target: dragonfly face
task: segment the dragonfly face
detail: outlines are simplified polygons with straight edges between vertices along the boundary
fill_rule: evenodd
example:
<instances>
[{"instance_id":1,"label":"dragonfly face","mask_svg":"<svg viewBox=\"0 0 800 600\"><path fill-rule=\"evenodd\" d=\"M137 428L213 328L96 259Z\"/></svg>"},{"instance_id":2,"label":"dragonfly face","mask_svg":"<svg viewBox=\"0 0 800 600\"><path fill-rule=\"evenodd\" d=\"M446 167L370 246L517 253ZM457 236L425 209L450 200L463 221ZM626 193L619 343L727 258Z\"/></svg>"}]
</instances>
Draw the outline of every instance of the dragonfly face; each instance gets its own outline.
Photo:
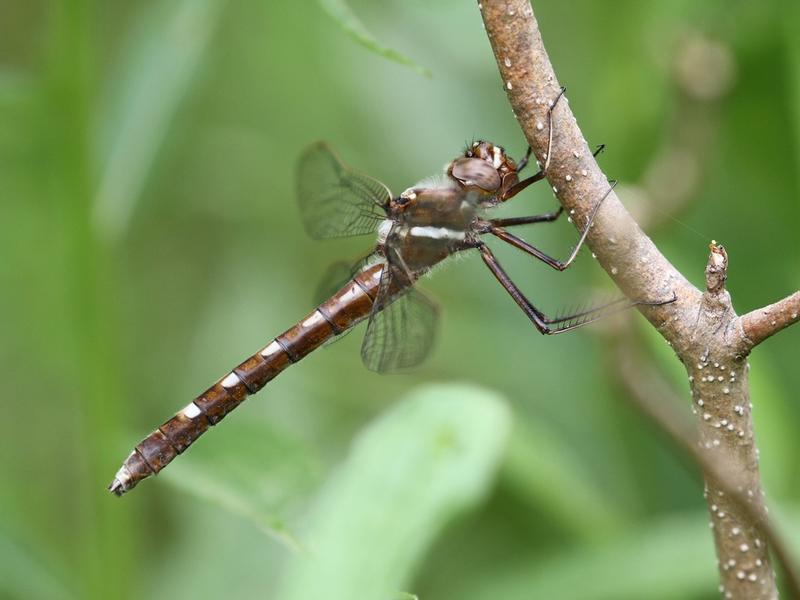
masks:
<instances>
[{"instance_id":1,"label":"dragonfly face","mask_svg":"<svg viewBox=\"0 0 800 600\"><path fill-rule=\"evenodd\" d=\"M451 181L440 178L429 178L406 190L398 197L391 200L388 207L389 215L400 215L408 207L414 205L421 191L437 188L442 190L457 191L463 196L478 198L481 203L486 204L518 182L517 165L505 152L504 148L487 141L476 141L467 147L463 154L451 161L445 168L445 178ZM461 200L453 198L453 203Z\"/></svg>"},{"instance_id":2,"label":"dragonfly face","mask_svg":"<svg viewBox=\"0 0 800 600\"><path fill-rule=\"evenodd\" d=\"M446 170L447 174L456 180L465 188L486 197L487 200L495 198L512 188L519 180L517 174L517 165L505 152L504 148L487 141L475 141L465 151L463 156L456 159L449 164Z\"/></svg>"}]
</instances>

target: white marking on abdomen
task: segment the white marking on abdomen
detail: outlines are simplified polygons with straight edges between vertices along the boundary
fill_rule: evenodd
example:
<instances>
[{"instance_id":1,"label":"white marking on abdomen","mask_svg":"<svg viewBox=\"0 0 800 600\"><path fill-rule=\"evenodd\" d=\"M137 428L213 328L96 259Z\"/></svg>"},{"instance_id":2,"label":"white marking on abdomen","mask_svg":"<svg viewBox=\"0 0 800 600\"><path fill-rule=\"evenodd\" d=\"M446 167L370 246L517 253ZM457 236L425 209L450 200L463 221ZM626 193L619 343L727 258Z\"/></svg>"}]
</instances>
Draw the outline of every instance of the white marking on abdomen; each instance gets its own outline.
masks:
<instances>
[{"instance_id":1,"label":"white marking on abdomen","mask_svg":"<svg viewBox=\"0 0 800 600\"><path fill-rule=\"evenodd\" d=\"M223 387L228 388L236 386L241 380L235 373L231 372L226 377L222 379L221 384Z\"/></svg>"},{"instance_id":2,"label":"white marking on abdomen","mask_svg":"<svg viewBox=\"0 0 800 600\"><path fill-rule=\"evenodd\" d=\"M193 419L200 415L201 411L199 407L193 402L190 402L187 406L183 408L180 414L189 419Z\"/></svg>"},{"instance_id":3,"label":"white marking on abdomen","mask_svg":"<svg viewBox=\"0 0 800 600\"><path fill-rule=\"evenodd\" d=\"M449 229L444 227L422 226L415 226L410 229L409 234L415 237L423 237L433 239L441 239L464 240L467 234L463 231Z\"/></svg>"},{"instance_id":4,"label":"white marking on abdomen","mask_svg":"<svg viewBox=\"0 0 800 600\"><path fill-rule=\"evenodd\" d=\"M132 479L130 472L124 463L123 466L119 469L115 475L115 480L122 484L123 490L124 492L128 482ZM126 460L126 462L136 453L132 452Z\"/></svg>"},{"instance_id":5,"label":"white marking on abdomen","mask_svg":"<svg viewBox=\"0 0 800 600\"><path fill-rule=\"evenodd\" d=\"M306 328L310 328L314 327L318 325L324 321L324 317L318 312L320 311L315 311L301 323L302 327Z\"/></svg>"},{"instance_id":6,"label":"white marking on abdomen","mask_svg":"<svg viewBox=\"0 0 800 600\"><path fill-rule=\"evenodd\" d=\"M349 301L357 296L360 289L356 284L352 284L351 287L346 290L342 295L341 300L345 301Z\"/></svg>"},{"instance_id":7,"label":"white marking on abdomen","mask_svg":"<svg viewBox=\"0 0 800 600\"><path fill-rule=\"evenodd\" d=\"M381 278L383 271L383 269L381 269L376 271L372 274L372 278L377 282L379 282Z\"/></svg>"},{"instance_id":8,"label":"white marking on abdomen","mask_svg":"<svg viewBox=\"0 0 800 600\"><path fill-rule=\"evenodd\" d=\"M282 350L281 346L275 341L273 341L264 348L260 353L263 358L268 359Z\"/></svg>"}]
</instances>

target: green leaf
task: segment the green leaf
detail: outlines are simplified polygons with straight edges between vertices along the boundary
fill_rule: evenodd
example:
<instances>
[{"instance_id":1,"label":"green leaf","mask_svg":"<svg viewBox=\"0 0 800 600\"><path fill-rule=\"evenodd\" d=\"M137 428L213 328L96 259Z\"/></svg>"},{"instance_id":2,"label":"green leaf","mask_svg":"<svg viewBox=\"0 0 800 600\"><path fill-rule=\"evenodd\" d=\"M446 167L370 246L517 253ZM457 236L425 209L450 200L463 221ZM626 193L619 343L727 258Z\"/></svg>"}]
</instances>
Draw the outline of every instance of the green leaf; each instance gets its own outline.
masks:
<instances>
[{"instance_id":1,"label":"green leaf","mask_svg":"<svg viewBox=\"0 0 800 600\"><path fill-rule=\"evenodd\" d=\"M783 33L783 47L785 48L788 97L787 109L794 111L794 117L792 127L796 146L800 141L800 40L797 35L797 29L800 25L800 6L795 2L783 2L783 16L780 20Z\"/></svg>"},{"instance_id":2,"label":"green leaf","mask_svg":"<svg viewBox=\"0 0 800 600\"><path fill-rule=\"evenodd\" d=\"M546 429L530 421L522 422L518 420L515 424L513 433L503 466L503 479L516 493L525 498L538 510L554 518L564 530L583 538L596 538L616 529L625 521L624 516L615 510L611 502L593 482L592 478L574 450Z\"/></svg>"},{"instance_id":3,"label":"green leaf","mask_svg":"<svg viewBox=\"0 0 800 600\"><path fill-rule=\"evenodd\" d=\"M658 521L643 523L639 528L614 537L602 544L561 552L555 556L543 555L540 550L533 555L521 557L497 569L489 569L461 583L461 587L453 589L452 597L462 600L486 600L500 598L504 600L527 600L531 598L557 598L561 600L617 600L646 598L650 600L693 598L715 588L717 581L714 549L705 514L692 514L684 516L674 516Z\"/></svg>"},{"instance_id":4,"label":"green leaf","mask_svg":"<svg viewBox=\"0 0 800 600\"><path fill-rule=\"evenodd\" d=\"M391 599L407 584L421 558L445 526L457 515L475 506L485 497L495 473L509 430L509 415L504 401L494 393L467 385L438 385L421 388L369 426L358 436L345 462L329 481L317 501L308 534L309 555L295 556L288 566L282 598L286 600L317 598L340 600L359 598Z\"/></svg>"},{"instance_id":5,"label":"green leaf","mask_svg":"<svg viewBox=\"0 0 800 600\"><path fill-rule=\"evenodd\" d=\"M97 160L100 170L93 217L99 232L112 240L120 236L127 226L156 156L168 132L170 123L188 90L219 20L225 0L179 0L148 4L139 23L132 30L122 56L122 65L114 70L121 74L108 87L113 92L101 108Z\"/></svg>"},{"instance_id":6,"label":"green leaf","mask_svg":"<svg viewBox=\"0 0 800 600\"><path fill-rule=\"evenodd\" d=\"M215 437L215 444L204 445L202 440L189 452L183 455L159 476L186 492L254 522L262 531L297 550L299 545L288 524L297 509L319 481L320 466L305 446L264 424L236 421L230 416L223 426L207 434Z\"/></svg>"},{"instance_id":7,"label":"green leaf","mask_svg":"<svg viewBox=\"0 0 800 600\"><path fill-rule=\"evenodd\" d=\"M781 378L776 374L774 364L770 361L766 352L756 352L748 359L752 367L749 372L754 424L760 455L760 467L763 481L769 497L790 498L797 479L792 475L797 472L795 457L798 451L795 414L792 408L791 396L781 385Z\"/></svg>"},{"instance_id":8,"label":"green leaf","mask_svg":"<svg viewBox=\"0 0 800 600\"><path fill-rule=\"evenodd\" d=\"M41 560L19 545L15 543L0 530L0 598L25 598L31 600L41 599L52 600L66 600L74 597L64 584Z\"/></svg>"},{"instance_id":9,"label":"green leaf","mask_svg":"<svg viewBox=\"0 0 800 600\"><path fill-rule=\"evenodd\" d=\"M507 561L499 568L488 568L462 580L449 589L449 597L465 600L528 600L532 598L557 598L561 600L677 600L706 597L719 584L713 540L708 528L708 517L705 510L697 513L676 514L644 522L599 544L571 548L555 554L542 552L540 546L531 554ZM786 540L792 542L800 538L800 515L795 505L782 506L779 514L786 516L774 523Z\"/></svg>"},{"instance_id":10,"label":"green leaf","mask_svg":"<svg viewBox=\"0 0 800 600\"><path fill-rule=\"evenodd\" d=\"M408 66L421 75L429 78L432 74L430 70L418 64L403 54L391 48L381 45L367 29L358 17L344 0L319 0L321 6L353 40L370 50L388 59L403 65Z\"/></svg>"}]
</instances>

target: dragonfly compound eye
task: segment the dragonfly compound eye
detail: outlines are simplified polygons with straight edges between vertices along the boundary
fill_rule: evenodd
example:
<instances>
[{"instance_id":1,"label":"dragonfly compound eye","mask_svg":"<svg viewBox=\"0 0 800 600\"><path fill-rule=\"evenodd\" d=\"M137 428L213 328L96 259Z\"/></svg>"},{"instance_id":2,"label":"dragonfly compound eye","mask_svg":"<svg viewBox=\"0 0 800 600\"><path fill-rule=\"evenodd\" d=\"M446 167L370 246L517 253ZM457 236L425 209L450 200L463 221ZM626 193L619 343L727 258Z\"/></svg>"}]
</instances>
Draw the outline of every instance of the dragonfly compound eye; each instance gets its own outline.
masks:
<instances>
[{"instance_id":1,"label":"dragonfly compound eye","mask_svg":"<svg viewBox=\"0 0 800 600\"><path fill-rule=\"evenodd\" d=\"M460 158L451 163L450 170L450 174L465 186L476 187L491 193L496 191L501 186L501 179L496 168L492 164L481 158Z\"/></svg>"}]
</instances>

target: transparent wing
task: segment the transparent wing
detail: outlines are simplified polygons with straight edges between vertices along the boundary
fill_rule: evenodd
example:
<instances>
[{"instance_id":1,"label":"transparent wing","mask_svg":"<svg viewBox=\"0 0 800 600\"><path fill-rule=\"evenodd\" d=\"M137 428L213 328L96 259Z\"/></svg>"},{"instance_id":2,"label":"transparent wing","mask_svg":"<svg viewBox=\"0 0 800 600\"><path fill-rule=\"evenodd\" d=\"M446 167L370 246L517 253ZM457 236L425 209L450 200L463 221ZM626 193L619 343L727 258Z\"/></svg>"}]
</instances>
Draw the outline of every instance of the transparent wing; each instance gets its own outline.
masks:
<instances>
[{"instance_id":1,"label":"transparent wing","mask_svg":"<svg viewBox=\"0 0 800 600\"><path fill-rule=\"evenodd\" d=\"M343 287L351 279L367 265L373 257L373 252L353 262L343 261L336 261L329 266L321 278L312 298L314 304L318 305L326 301Z\"/></svg>"},{"instance_id":2,"label":"transparent wing","mask_svg":"<svg viewBox=\"0 0 800 600\"><path fill-rule=\"evenodd\" d=\"M338 261L330 265L320 280L316 288L312 299L314 304L318 305L324 302L340 289L351 277L351 264L345 261Z\"/></svg>"},{"instance_id":3,"label":"transparent wing","mask_svg":"<svg viewBox=\"0 0 800 600\"><path fill-rule=\"evenodd\" d=\"M391 193L387 187L375 179L352 170L343 164L324 142L317 142L304 151L299 160L297 175L297 195L304 227L311 237L318 239L345 237L375 232L378 223L386 217L384 207L391 198Z\"/></svg>"},{"instance_id":4,"label":"transparent wing","mask_svg":"<svg viewBox=\"0 0 800 600\"><path fill-rule=\"evenodd\" d=\"M421 363L428 355L433 345L438 317L438 309L435 303L420 291L412 287L405 287L402 291L396 292L397 287L392 281L394 270L390 265L383 272L377 297L368 324L361 350L362 360L368 369L378 372L389 372L413 367Z\"/></svg>"}]
</instances>

